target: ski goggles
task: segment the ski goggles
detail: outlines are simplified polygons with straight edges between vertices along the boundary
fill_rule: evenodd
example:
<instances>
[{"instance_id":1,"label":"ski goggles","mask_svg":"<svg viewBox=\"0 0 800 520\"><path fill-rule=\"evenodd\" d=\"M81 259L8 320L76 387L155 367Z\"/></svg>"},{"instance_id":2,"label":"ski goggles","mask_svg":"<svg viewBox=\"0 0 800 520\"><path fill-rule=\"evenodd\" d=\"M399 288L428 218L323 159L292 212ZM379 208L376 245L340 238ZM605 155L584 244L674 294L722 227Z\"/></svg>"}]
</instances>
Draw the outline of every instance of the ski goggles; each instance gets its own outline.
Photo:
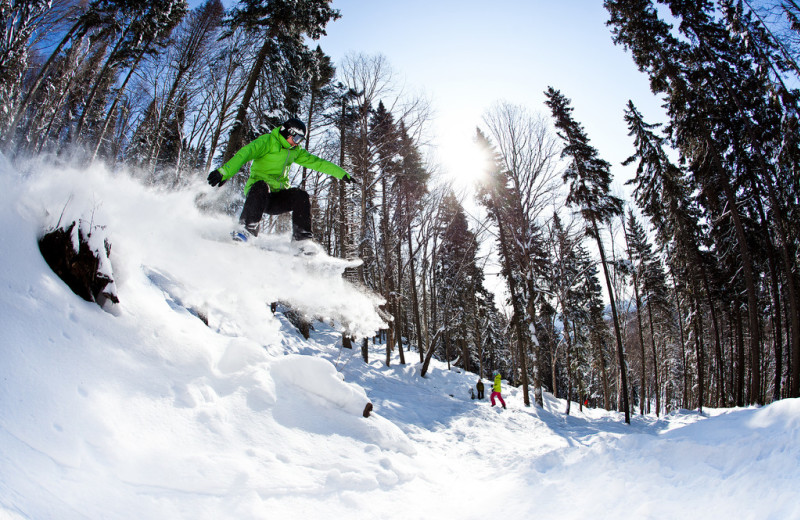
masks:
<instances>
[{"instance_id":1,"label":"ski goggles","mask_svg":"<svg viewBox=\"0 0 800 520\"><path fill-rule=\"evenodd\" d=\"M289 134L293 137L293 141L297 144L299 144L305 137L304 133L301 131L293 128L289 128L288 130Z\"/></svg>"}]
</instances>

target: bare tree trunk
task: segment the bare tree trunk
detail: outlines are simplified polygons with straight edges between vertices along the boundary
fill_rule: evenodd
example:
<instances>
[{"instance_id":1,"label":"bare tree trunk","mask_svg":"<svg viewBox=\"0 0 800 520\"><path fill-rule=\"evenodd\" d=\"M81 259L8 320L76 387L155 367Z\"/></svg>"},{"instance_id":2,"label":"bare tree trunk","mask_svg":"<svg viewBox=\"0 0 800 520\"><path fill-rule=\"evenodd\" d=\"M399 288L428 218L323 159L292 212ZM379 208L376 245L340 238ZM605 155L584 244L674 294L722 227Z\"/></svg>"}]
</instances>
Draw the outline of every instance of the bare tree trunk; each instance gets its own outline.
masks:
<instances>
[{"instance_id":1,"label":"bare tree trunk","mask_svg":"<svg viewBox=\"0 0 800 520\"><path fill-rule=\"evenodd\" d=\"M231 159L236 152L243 146L245 135L245 125L248 108L263 68L272 45L272 39L267 36L254 62L237 112L236 119L223 155L222 162L224 163Z\"/></svg>"},{"instance_id":2,"label":"bare tree trunk","mask_svg":"<svg viewBox=\"0 0 800 520\"><path fill-rule=\"evenodd\" d=\"M599 233L597 224L594 220L592 224L594 232L601 258L601 262L606 280L607 287L609 294L610 304L617 345L617 355L620 373L620 377L622 397L622 404L624 411L626 424L630 424L630 412L628 400L627 372L622 341L613 288L606 260L603 245Z\"/></svg>"},{"instance_id":3,"label":"bare tree trunk","mask_svg":"<svg viewBox=\"0 0 800 520\"><path fill-rule=\"evenodd\" d=\"M402 279L402 262L401 241L398 235L395 245L397 257L396 261L397 265L397 273L398 277L395 301L395 313L397 324L397 344L400 364L404 365L406 364L403 345L403 332L405 328L403 322L403 310L402 306L403 302Z\"/></svg>"},{"instance_id":4,"label":"bare tree trunk","mask_svg":"<svg viewBox=\"0 0 800 520\"><path fill-rule=\"evenodd\" d=\"M716 306L712 297L708 276L705 268L699 258L698 263L702 271L701 275L703 278L704 287L710 311L715 341L715 355L718 365L719 391L720 397L719 402L719 406L724 406L726 401L725 396L724 373L724 365L722 353L722 347L716 310Z\"/></svg>"},{"instance_id":5,"label":"bare tree trunk","mask_svg":"<svg viewBox=\"0 0 800 520\"><path fill-rule=\"evenodd\" d=\"M513 311L512 319L517 337L517 353L520 369L523 388L523 400L526 407L530 406L529 390L526 357L526 348L525 333L523 328L525 323L524 314L525 311L521 304L519 292L511 264L511 254L502 220L499 214L495 216L498 224L502 256L507 275L507 280Z\"/></svg>"},{"instance_id":6,"label":"bare tree trunk","mask_svg":"<svg viewBox=\"0 0 800 520\"><path fill-rule=\"evenodd\" d=\"M639 282L637 268L633 265L632 274L637 320L637 329L640 346L640 357L641 361L640 374L640 415L645 415L645 403L647 407L647 413L649 413L649 406L650 402L647 393L646 368L646 362L644 342L642 318L641 319L642 303L639 288ZM634 260L628 240L628 231L627 231L624 216L621 220L623 228L628 256L632 264ZM654 363L657 361L654 356Z\"/></svg>"},{"instance_id":7,"label":"bare tree trunk","mask_svg":"<svg viewBox=\"0 0 800 520\"><path fill-rule=\"evenodd\" d=\"M671 267L670 268L670 272L673 282L673 289L675 300L680 336L681 352L683 379L683 408L688 408L688 403L686 400L688 392L688 368L687 363L685 334L683 326L683 318L681 310L680 299L676 279Z\"/></svg>"},{"instance_id":8,"label":"bare tree trunk","mask_svg":"<svg viewBox=\"0 0 800 520\"><path fill-rule=\"evenodd\" d=\"M729 213L733 221L738 241L740 255L742 263L742 273L744 278L748 303L751 373L750 390L748 397L748 403L764 404L760 391L761 385L761 352L758 309L758 302L752 257L748 244L744 227L736 205L737 201L732 188L729 183L725 182L723 187L730 209Z\"/></svg>"},{"instance_id":9,"label":"bare tree trunk","mask_svg":"<svg viewBox=\"0 0 800 520\"><path fill-rule=\"evenodd\" d=\"M417 346L419 353L421 364L424 360L423 355L425 343L423 338L422 331L420 312L418 293L416 283L416 270L414 259L410 218L407 227L407 236L409 255L410 281L412 296L412 310L414 318L414 325L416 330L417 342Z\"/></svg>"},{"instance_id":10,"label":"bare tree trunk","mask_svg":"<svg viewBox=\"0 0 800 520\"><path fill-rule=\"evenodd\" d=\"M106 60L103 67L98 75L86 100L84 109L77 123L75 134L79 136L82 132L86 117L90 111L100 85L102 85L106 75L113 67L117 65L114 61L118 54L120 48L124 42L129 32L134 24L129 24L118 41Z\"/></svg>"},{"instance_id":11,"label":"bare tree trunk","mask_svg":"<svg viewBox=\"0 0 800 520\"><path fill-rule=\"evenodd\" d=\"M50 68L58 55L69 40L74 36L80 25L80 21L75 23L65 35L40 70L35 81L16 108L13 115L11 125L6 140L6 144L11 143L11 137L14 135L16 128L19 124L26 108L40 88L46 78Z\"/></svg>"},{"instance_id":12,"label":"bare tree trunk","mask_svg":"<svg viewBox=\"0 0 800 520\"><path fill-rule=\"evenodd\" d=\"M774 252L772 249L769 253L770 260L769 262L771 293L773 304L773 343L775 367L775 371L773 383L773 400L777 401L781 398L782 356L783 331L782 320L782 308L780 294L780 285L778 281L778 275L774 257Z\"/></svg>"},{"instance_id":13,"label":"bare tree trunk","mask_svg":"<svg viewBox=\"0 0 800 520\"><path fill-rule=\"evenodd\" d=\"M145 55L144 49L137 57L130 69L123 82L119 88L112 104L108 111L102 127L97 138L95 147L92 154L91 161L94 161L99 151L111 120L112 119L118 103L129 81L133 75L142 59ZM149 47L149 43L145 48Z\"/></svg>"},{"instance_id":14,"label":"bare tree trunk","mask_svg":"<svg viewBox=\"0 0 800 520\"><path fill-rule=\"evenodd\" d=\"M652 311L652 307L648 302L647 306L651 338L651 345L653 361L653 382L655 398L655 404L656 416L658 417L660 413L660 390L658 370L658 365L659 359L656 348L654 322Z\"/></svg>"},{"instance_id":15,"label":"bare tree trunk","mask_svg":"<svg viewBox=\"0 0 800 520\"><path fill-rule=\"evenodd\" d=\"M692 320L695 331L696 359L698 375L698 408L701 413L705 400L705 359L702 318L700 312L700 305L696 298L692 296L692 301L694 305L694 316Z\"/></svg>"},{"instance_id":16,"label":"bare tree trunk","mask_svg":"<svg viewBox=\"0 0 800 520\"><path fill-rule=\"evenodd\" d=\"M735 328L737 361L735 390L736 388L736 405L740 407L745 405L745 354L744 349L743 326L741 319L741 312L738 302L734 304L734 322Z\"/></svg>"},{"instance_id":17,"label":"bare tree trunk","mask_svg":"<svg viewBox=\"0 0 800 520\"><path fill-rule=\"evenodd\" d=\"M567 372L567 394L565 414L569 416L571 407L573 378L571 361L572 341L569 322L566 316L562 314L563 326L563 332L566 343L566 352L565 352Z\"/></svg>"}]
</instances>

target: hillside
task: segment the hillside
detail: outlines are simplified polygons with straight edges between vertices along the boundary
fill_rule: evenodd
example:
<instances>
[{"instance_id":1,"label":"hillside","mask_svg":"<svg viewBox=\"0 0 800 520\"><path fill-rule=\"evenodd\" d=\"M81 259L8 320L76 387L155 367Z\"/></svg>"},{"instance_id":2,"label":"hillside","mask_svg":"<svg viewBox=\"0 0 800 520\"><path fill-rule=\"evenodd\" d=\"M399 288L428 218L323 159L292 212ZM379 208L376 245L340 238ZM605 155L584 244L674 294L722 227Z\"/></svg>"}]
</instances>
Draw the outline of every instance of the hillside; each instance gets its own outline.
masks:
<instances>
[{"instance_id":1,"label":"hillside","mask_svg":"<svg viewBox=\"0 0 800 520\"><path fill-rule=\"evenodd\" d=\"M546 409L524 408L520 390L505 386L506 411L468 397L477 377L434 362L429 376L421 379L416 351L405 355L410 364L385 366L383 345L373 345L369 365L362 362L360 351L341 348L341 330L368 336L381 326L376 297L284 253L231 243L226 237L234 221L197 211L195 201L215 196L205 185L178 192L147 189L124 174L112 174L99 167L82 170L31 162L16 169L0 158L0 288L0 518L23 519L262 519L298 512L305 518L559 518L800 518L796 489L800 476L800 400L787 400L762 408L677 412L661 418L636 416L628 427L615 412L574 407L572 416L563 416L564 402L546 393ZM76 297L43 261L36 241L48 228L79 219L111 242L111 261L119 304L103 308ZM308 341L302 338L280 310L273 316L269 303L279 300L318 318ZM367 399L376 407L368 419L360 415Z\"/></svg>"}]
</instances>

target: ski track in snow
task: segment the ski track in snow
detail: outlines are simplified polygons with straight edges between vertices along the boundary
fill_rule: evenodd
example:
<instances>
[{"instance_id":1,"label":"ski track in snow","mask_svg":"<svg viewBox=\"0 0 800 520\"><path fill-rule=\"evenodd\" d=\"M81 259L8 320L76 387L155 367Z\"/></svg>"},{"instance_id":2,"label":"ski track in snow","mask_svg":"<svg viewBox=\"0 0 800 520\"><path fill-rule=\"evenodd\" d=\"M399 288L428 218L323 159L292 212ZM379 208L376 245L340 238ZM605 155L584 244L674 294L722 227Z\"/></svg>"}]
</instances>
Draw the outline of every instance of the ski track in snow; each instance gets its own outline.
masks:
<instances>
[{"instance_id":1,"label":"ski track in snow","mask_svg":"<svg viewBox=\"0 0 800 520\"><path fill-rule=\"evenodd\" d=\"M800 518L796 487L800 479L800 400L787 400L762 408L677 412L661 418L634 415L626 426L618 413L572 406L572 415L564 416L565 402L545 393L545 409L523 407L521 390L503 384L507 410L468 398L477 377L434 361L429 375L421 380L418 352L405 352L407 365L400 365L396 351L388 368L383 345L370 345L370 363L364 364L358 344L351 350L340 347L343 328L365 336L382 325L374 309L378 298L279 250L267 251L226 241L234 219L199 213L194 201L218 195L202 183L180 192L146 189L125 175L108 173L101 167L70 169L32 161L14 169L0 157L1 200L0 271L0 519L270 518L299 513L308 518L488 518L499 514L513 518ZM87 219L112 242L111 265L121 303L107 311L77 298L45 265L35 240L60 220ZM281 312L273 316L268 306L282 300L317 318L309 341L304 340ZM371 418L360 417L367 399L376 406Z\"/></svg>"}]
</instances>

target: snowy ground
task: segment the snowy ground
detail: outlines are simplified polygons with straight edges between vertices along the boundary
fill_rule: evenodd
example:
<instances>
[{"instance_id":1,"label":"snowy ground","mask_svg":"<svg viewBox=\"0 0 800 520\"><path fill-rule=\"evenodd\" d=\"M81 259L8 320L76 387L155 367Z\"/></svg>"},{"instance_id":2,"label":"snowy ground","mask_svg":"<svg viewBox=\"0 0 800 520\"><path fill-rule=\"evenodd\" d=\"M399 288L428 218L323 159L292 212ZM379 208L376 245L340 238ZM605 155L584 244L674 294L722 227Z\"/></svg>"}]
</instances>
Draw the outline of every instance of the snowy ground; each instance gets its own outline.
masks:
<instances>
[{"instance_id":1,"label":"snowy ground","mask_svg":"<svg viewBox=\"0 0 800 520\"><path fill-rule=\"evenodd\" d=\"M384 366L382 346L375 346L367 366L357 350L342 349L339 339L343 327L364 335L380 326L375 297L279 253L228 243L229 219L202 215L193 208L196 197L216 194L202 184L181 193L147 190L124 175L111 175L98 168L79 170L30 164L17 171L0 159L0 446L0 519L259 519L299 513L304 518L628 518L800 519L800 400L786 400L761 409L712 410L703 416L687 411L660 418L635 416L628 427L617 414L591 409L563 416L564 402L546 394L545 410L524 407L518 389L505 389L506 411L469 398L469 388L478 379L434 363L430 376L420 379L418 353L406 353L407 365ZM111 261L120 304L106 310L77 298L49 269L37 249L37 237L60 221L85 219L112 243ZM280 312L273 317L268 303L279 299L323 319L306 342ZM367 399L376 406L370 419L360 416ZM207 314L209 327L196 317Z\"/></svg>"}]
</instances>

